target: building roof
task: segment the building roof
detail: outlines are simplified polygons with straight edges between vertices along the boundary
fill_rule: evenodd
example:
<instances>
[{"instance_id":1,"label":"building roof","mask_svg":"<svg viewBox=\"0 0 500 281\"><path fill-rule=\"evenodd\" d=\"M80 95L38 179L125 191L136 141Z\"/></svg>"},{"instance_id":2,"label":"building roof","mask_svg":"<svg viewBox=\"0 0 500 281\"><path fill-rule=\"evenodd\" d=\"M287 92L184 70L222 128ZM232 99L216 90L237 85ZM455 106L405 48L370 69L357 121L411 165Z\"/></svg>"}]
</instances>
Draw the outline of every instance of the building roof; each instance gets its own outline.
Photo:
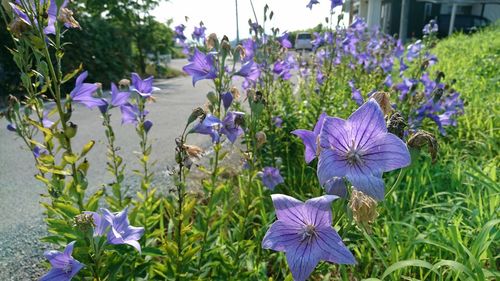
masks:
<instances>
[{"instance_id":1,"label":"building roof","mask_svg":"<svg viewBox=\"0 0 500 281\"><path fill-rule=\"evenodd\" d=\"M418 0L416 1L423 2L428 2L438 4L464 4L462 5L469 4L467 5L474 4L500 4L500 0Z\"/></svg>"}]
</instances>

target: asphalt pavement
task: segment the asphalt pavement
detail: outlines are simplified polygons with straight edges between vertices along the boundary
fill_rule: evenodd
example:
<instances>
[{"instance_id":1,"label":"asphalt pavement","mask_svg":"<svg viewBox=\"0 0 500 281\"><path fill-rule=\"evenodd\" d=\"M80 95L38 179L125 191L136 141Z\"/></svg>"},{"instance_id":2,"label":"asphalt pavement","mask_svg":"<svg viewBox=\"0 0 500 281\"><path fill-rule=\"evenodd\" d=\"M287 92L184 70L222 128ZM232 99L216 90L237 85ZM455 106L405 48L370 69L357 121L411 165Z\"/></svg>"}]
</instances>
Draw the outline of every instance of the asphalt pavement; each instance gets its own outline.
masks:
<instances>
[{"instance_id":1,"label":"asphalt pavement","mask_svg":"<svg viewBox=\"0 0 500 281\"><path fill-rule=\"evenodd\" d=\"M35 280L45 269L40 267L43 252L48 245L40 242L40 238L47 234L43 219L43 208L39 205L43 199L40 195L46 192L46 188L34 178L36 171L31 153L23 145L22 141L13 133L6 130L7 123L6 119L0 119L0 280ZM155 80L155 86L161 89L153 94L157 102L147 105L148 117L154 124L150 132L153 148L151 163L155 163L153 169L157 175L156 184L167 190L168 180L165 171L174 164L175 138L179 136L186 123L187 118L195 107L205 105L206 93L212 89L208 81L199 81L194 89L189 75L166 80ZM78 134L73 145L77 150L90 140L95 140L96 144L87 157L91 165L88 172L89 191L95 191L104 184L112 181L112 177L106 172L106 147L104 130L98 109L91 110L77 105L71 121L78 125ZM138 180L132 170L140 167L135 152L139 151L139 140L132 125L121 125L119 109L115 109L112 118L117 140L117 145L121 147L120 153L127 165L126 172L126 185L138 185ZM206 137L193 135L188 139L191 144L206 145ZM187 60L173 60L169 66L179 69L186 64Z\"/></svg>"}]
</instances>

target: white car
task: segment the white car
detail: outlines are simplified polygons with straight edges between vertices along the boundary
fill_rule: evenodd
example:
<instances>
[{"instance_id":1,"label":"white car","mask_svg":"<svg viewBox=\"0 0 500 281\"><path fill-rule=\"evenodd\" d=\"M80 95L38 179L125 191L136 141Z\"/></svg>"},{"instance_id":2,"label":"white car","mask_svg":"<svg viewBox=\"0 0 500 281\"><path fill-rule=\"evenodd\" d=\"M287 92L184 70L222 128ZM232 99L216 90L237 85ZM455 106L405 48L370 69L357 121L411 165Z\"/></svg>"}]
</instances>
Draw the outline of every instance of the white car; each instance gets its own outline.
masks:
<instances>
[{"instance_id":1,"label":"white car","mask_svg":"<svg viewBox=\"0 0 500 281\"><path fill-rule=\"evenodd\" d=\"M295 49L297 50L301 50L305 49L307 50L311 50L313 49L313 45L311 41L312 40L312 36L311 33L298 33L295 42Z\"/></svg>"}]
</instances>

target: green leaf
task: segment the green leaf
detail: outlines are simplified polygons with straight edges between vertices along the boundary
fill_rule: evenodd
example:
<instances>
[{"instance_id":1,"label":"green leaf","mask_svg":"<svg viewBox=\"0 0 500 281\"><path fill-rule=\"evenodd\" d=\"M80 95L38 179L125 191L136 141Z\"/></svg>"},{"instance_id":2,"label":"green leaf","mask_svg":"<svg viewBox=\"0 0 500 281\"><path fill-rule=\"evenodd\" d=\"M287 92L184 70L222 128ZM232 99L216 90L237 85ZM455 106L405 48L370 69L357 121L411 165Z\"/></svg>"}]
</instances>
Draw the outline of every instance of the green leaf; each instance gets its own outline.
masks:
<instances>
[{"instance_id":1,"label":"green leaf","mask_svg":"<svg viewBox=\"0 0 500 281\"><path fill-rule=\"evenodd\" d=\"M80 154L80 158L85 156L93 147L95 145L95 141L93 140L89 141L83 148L81 153Z\"/></svg>"},{"instance_id":2,"label":"green leaf","mask_svg":"<svg viewBox=\"0 0 500 281\"><path fill-rule=\"evenodd\" d=\"M158 248L150 247L144 247L146 248L142 248L142 255L149 256L163 256L166 254L163 251Z\"/></svg>"},{"instance_id":3,"label":"green leaf","mask_svg":"<svg viewBox=\"0 0 500 281\"><path fill-rule=\"evenodd\" d=\"M433 266L433 265L428 262L421 260L406 260L404 261L400 261L393 264L386 269L382 276L382 280L383 279L388 276L395 271L403 269L407 267L422 267L430 270L438 274L435 270Z\"/></svg>"}]
</instances>

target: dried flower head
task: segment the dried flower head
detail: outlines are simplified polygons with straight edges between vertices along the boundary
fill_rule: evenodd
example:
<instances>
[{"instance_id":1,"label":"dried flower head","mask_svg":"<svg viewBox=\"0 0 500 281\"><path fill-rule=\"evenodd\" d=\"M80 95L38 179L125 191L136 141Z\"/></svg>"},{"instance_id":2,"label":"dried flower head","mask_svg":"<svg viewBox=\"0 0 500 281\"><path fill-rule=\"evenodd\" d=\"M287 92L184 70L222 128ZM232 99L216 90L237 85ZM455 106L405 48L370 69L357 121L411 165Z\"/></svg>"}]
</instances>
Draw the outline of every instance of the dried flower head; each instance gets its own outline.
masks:
<instances>
[{"instance_id":1,"label":"dried flower head","mask_svg":"<svg viewBox=\"0 0 500 281\"><path fill-rule=\"evenodd\" d=\"M206 45L208 50L211 50L218 47L219 42L218 41L217 35L215 33L211 33L208 37L206 41Z\"/></svg>"},{"instance_id":2,"label":"dried flower head","mask_svg":"<svg viewBox=\"0 0 500 281\"><path fill-rule=\"evenodd\" d=\"M376 92L371 96L371 97L375 99L380 106L385 116L388 116L393 110L391 105L389 93L380 91Z\"/></svg>"},{"instance_id":3,"label":"dried flower head","mask_svg":"<svg viewBox=\"0 0 500 281\"><path fill-rule=\"evenodd\" d=\"M232 87L230 91L234 99L235 100L239 99L240 95L240 94L239 90L235 87Z\"/></svg>"},{"instance_id":4,"label":"dried flower head","mask_svg":"<svg viewBox=\"0 0 500 281\"><path fill-rule=\"evenodd\" d=\"M245 48L241 45L238 45L237 47L236 45L235 52L239 52L241 58L244 59L246 56Z\"/></svg>"},{"instance_id":5,"label":"dried flower head","mask_svg":"<svg viewBox=\"0 0 500 281\"><path fill-rule=\"evenodd\" d=\"M102 83L98 82L97 82L95 83L94 83L97 87L98 90L102 90Z\"/></svg>"},{"instance_id":6,"label":"dried flower head","mask_svg":"<svg viewBox=\"0 0 500 281\"><path fill-rule=\"evenodd\" d=\"M189 145L185 144L184 143L183 148L185 151L190 157L200 159L204 151L203 150L203 149L199 147L194 145Z\"/></svg>"},{"instance_id":7,"label":"dried flower head","mask_svg":"<svg viewBox=\"0 0 500 281\"><path fill-rule=\"evenodd\" d=\"M70 10L64 7L61 7L59 13L58 20L64 24L67 28L77 28L81 29L80 25L79 25L78 21L75 20L73 16L73 12Z\"/></svg>"},{"instance_id":8,"label":"dried flower head","mask_svg":"<svg viewBox=\"0 0 500 281\"><path fill-rule=\"evenodd\" d=\"M128 89L130 87L131 83L132 82L128 79L121 79L118 83L119 88L121 89L125 88Z\"/></svg>"},{"instance_id":9,"label":"dried flower head","mask_svg":"<svg viewBox=\"0 0 500 281\"><path fill-rule=\"evenodd\" d=\"M435 163L437 161L438 145L437 141L434 135L428 132L421 130L417 132L408 140L408 146L413 148L420 149L427 144L428 146L429 153L431 154L432 163Z\"/></svg>"},{"instance_id":10,"label":"dried flower head","mask_svg":"<svg viewBox=\"0 0 500 281\"><path fill-rule=\"evenodd\" d=\"M91 230L95 227L95 223L92 214L84 213L82 214L80 214L75 217L74 218L74 226L80 230L80 231L85 232L89 230Z\"/></svg>"},{"instance_id":11,"label":"dried flower head","mask_svg":"<svg viewBox=\"0 0 500 281\"><path fill-rule=\"evenodd\" d=\"M260 131L256 133L255 136L257 142L257 146L258 148L263 146L267 141L267 137L265 133L262 131Z\"/></svg>"},{"instance_id":12,"label":"dried flower head","mask_svg":"<svg viewBox=\"0 0 500 281\"><path fill-rule=\"evenodd\" d=\"M350 207L353 213L353 217L355 221L365 226L369 226L369 224L373 223L378 216L378 213L376 209L377 205L377 201L371 197L362 192L355 189L355 186L352 191L351 198L349 203L349 207Z\"/></svg>"},{"instance_id":13,"label":"dried flower head","mask_svg":"<svg viewBox=\"0 0 500 281\"><path fill-rule=\"evenodd\" d=\"M387 128L389 132L397 136L401 139L403 139L405 129L407 125L406 121L405 121L400 112L396 112L391 115L391 116L387 124Z\"/></svg>"}]
</instances>

